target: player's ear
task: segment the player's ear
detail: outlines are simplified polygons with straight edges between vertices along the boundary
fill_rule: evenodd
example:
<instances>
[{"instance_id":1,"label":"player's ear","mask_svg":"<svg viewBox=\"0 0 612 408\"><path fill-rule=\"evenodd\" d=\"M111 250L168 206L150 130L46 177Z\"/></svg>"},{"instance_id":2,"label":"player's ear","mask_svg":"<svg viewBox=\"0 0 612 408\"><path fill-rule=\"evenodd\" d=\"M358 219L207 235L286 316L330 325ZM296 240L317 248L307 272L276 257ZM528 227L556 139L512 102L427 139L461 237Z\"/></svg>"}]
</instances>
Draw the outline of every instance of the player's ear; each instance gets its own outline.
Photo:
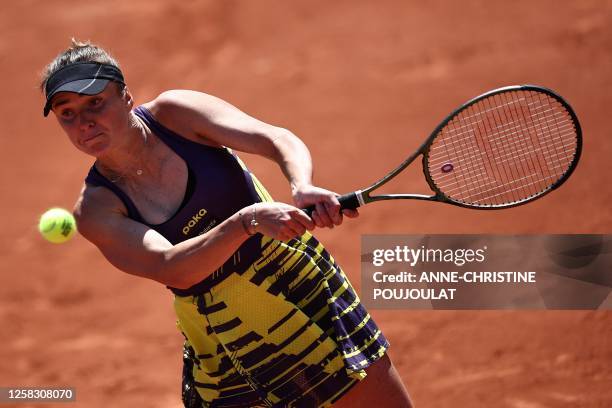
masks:
<instances>
[{"instance_id":1,"label":"player's ear","mask_svg":"<svg viewBox=\"0 0 612 408\"><path fill-rule=\"evenodd\" d=\"M127 86L128 85L124 85L121 91L121 96L125 103L128 108L132 108L134 101L133 97L130 91Z\"/></svg>"}]
</instances>

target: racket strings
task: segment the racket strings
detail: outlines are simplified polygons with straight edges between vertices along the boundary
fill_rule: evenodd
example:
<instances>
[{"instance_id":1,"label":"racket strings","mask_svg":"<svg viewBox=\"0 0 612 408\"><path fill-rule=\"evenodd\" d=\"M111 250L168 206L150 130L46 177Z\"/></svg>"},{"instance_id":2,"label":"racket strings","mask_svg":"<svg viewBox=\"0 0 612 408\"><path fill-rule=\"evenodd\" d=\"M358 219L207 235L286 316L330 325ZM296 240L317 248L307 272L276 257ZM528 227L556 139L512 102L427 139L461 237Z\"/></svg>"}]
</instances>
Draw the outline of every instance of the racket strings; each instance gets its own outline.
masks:
<instances>
[{"instance_id":1,"label":"racket strings","mask_svg":"<svg viewBox=\"0 0 612 408\"><path fill-rule=\"evenodd\" d=\"M506 124L498 125L498 127L504 126L508 126L502 131L498 132L495 137L491 137L489 141L494 141L500 139L506 139L508 142L508 136L515 136L515 140L520 140L521 136L520 130L526 130L537 131L536 127L524 126L523 124L512 121ZM466 134L469 134L472 130L464 132L455 134L454 139L451 143L459 143L463 140L459 137ZM565 127L570 128L573 133L574 129L573 124L568 123L559 127L559 129ZM559 118L550 117L552 118L548 118L543 122L555 123ZM430 153L430 157L432 158L446 154L443 152L435 154ZM552 115L558 116L562 115L557 112ZM432 150L440 149L437 147ZM510 126L508 125L514 124L514 126ZM553 111L549 109L548 111ZM465 125L462 127L466 127Z\"/></svg>"},{"instance_id":2,"label":"racket strings","mask_svg":"<svg viewBox=\"0 0 612 408\"><path fill-rule=\"evenodd\" d=\"M559 101L545 93L528 90L513 90L488 96L462 110L441 129L427 152L427 170L432 182L446 196L455 201L476 206L499 206L523 201L547 191L558 182L571 167L578 147L577 130L571 115Z\"/></svg>"},{"instance_id":3,"label":"racket strings","mask_svg":"<svg viewBox=\"0 0 612 408\"><path fill-rule=\"evenodd\" d=\"M481 152L474 151L468 144L462 146L455 150L455 153L466 154L460 161L468 161L481 155ZM507 136L505 142L509 145L519 145L521 142L522 135L517 131ZM437 153L430 153L430 159L436 165L435 160L439 158L438 162L443 161L448 157L448 153L444 151ZM570 125L564 125L558 128L561 130L567 130L568 134L574 134L574 127ZM528 152L531 151L527 148L520 149L520 146L514 153ZM555 145L561 142L565 142L563 139L553 141ZM500 138L491 138L492 142ZM433 148L432 152L437 149L439 148ZM568 146L566 143L562 146ZM536 132L539 136L540 134Z\"/></svg>"},{"instance_id":4,"label":"racket strings","mask_svg":"<svg viewBox=\"0 0 612 408\"><path fill-rule=\"evenodd\" d=\"M543 179L530 177L517 177L517 167L499 167L504 158L508 156L514 159L517 155L518 151L514 151L512 143L499 144L494 140L489 140L489 142L495 142L493 145L493 150L497 149L498 153L495 162L489 160L489 167L499 172L497 179L501 176L507 183L509 197L506 198L512 201L516 201L522 199L519 195L524 193L521 189L535 186L538 187ZM515 110L510 112L512 118L508 118L508 111L499 111L496 119L504 121L508 123L513 122ZM491 190L497 190L497 188L488 188L483 190L479 184L477 188L466 192L470 193L479 192L483 194L491 192ZM490 196L481 196L480 201L492 198L498 198L504 196L498 192ZM540 164L531 157L527 165L531 167L535 164ZM507 126L497 126L503 129L499 134L503 137L503 133L507 132ZM477 199L472 194L465 199L472 200ZM532 117L537 118L536 114L532 112ZM526 126L530 128L536 127L540 128L540 126ZM484 133L488 130L485 125ZM486 157L491 160L491 155ZM531 150L529 145L527 151ZM540 167L540 173L542 173L542 168ZM500 139L500 137L495 138L490 139ZM494 186L498 183L493 182ZM518 183L518 187L514 185Z\"/></svg>"},{"instance_id":5,"label":"racket strings","mask_svg":"<svg viewBox=\"0 0 612 408\"><path fill-rule=\"evenodd\" d=\"M519 110L512 110L498 110L492 119L502 121L503 126L496 126L502 129L498 137L489 137L489 143L493 142L491 151L495 154L496 149L498 154L484 156L488 159L488 167L498 173L491 182L484 186L480 184L470 190L466 190L467 195L464 199L481 203L486 200L504 198L508 201L513 202L531 196L529 189L534 187L540 190L543 178L533 177L535 172L519 178L519 174L525 174L525 163L528 170L538 166L539 173L543 173L543 168L538 161L527 155L528 161L520 161L521 169L515 166L505 167L500 165L507 156L513 160L520 158L519 151L511 142L502 143L496 141L503 138L509 123L515 122L516 114ZM505 190L500 191L496 182L501 178L504 182ZM527 142L527 151L531 151L530 139L521 137L520 141ZM533 122L533 126L524 126L528 132L532 128L542 128ZM523 117L519 116L520 124L530 123ZM486 122L482 133L491 132ZM538 119L537 113L532 111L530 119ZM490 105L495 100L487 100ZM528 106L534 104L529 102ZM483 125L479 124L481 130ZM491 204L498 204L496 201ZM493 188L489 187L493 183Z\"/></svg>"}]
</instances>

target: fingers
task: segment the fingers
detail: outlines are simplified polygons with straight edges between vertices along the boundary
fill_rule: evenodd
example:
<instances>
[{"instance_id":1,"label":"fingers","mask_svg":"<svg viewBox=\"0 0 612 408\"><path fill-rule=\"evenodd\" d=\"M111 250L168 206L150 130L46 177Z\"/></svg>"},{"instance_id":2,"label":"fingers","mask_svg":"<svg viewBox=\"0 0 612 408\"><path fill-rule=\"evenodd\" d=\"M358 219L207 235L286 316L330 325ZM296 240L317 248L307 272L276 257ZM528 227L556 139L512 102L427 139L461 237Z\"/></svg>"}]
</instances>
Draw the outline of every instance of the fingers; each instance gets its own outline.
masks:
<instances>
[{"instance_id":1,"label":"fingers","mask_svg":"<svg viewBox=\"0 0 612 408\"><path fill-rule=\"evenodd\" d=\"M322 228L323 226L323 224L316 210L316 209L312 211L310 216L314 223L317 228Z\"/></svg>"},{"instance_id":2,"label":"fingers","mask_svg":"<svg viewBox=\"0 0 612 408\"><path fill-rule=\"evenodd\" d=\"M336 196L337 195L331 195L329 201L330 202L325 202L325 206L328 212L329 217L330 217L335 225L341 225L343 218L340 212L341 206Z\"/></svg>"},{"instance_id":3,"label":"fingers","mask_svg":"<svg viewBox=\"0 0 612 408\"><path fill-rule=\"evenodd\" d=\"M350 218L356 218L360 215L359 214L358 210L354 209L344 209L340 212L342 212L342 214Z\"/></svg>"},{"instance_id":4,"label":"fingers","mask_svg":"<svg viewBox=\"0 0 612 408\"><path fill-rule=\"evenodd\" d=\"M298 237L302 235L306 232L306 228L298 222L294 220L288 220L280 229L280 235L286 240Z\"/></svg>"},{"instance_id":5,"label":"fingers","mask_svg":"<svg viewBox=\"0 0 612 408\"><path fill-rule=\"evenodd\" d=\"M306 229L310 231L311 231L315 228L315 224L311 218L309 217L301 210L296 209L295 213L293 215L293 219Z\"/></svg>"},{"instance_id":6,"label":"fingers","mask_svg":"<svg viewBox=\"0 0 612 408\"><path fill-rule=\"evenodd\" d=\"M330 228L342 224L344 212L341 212L341 206L338 200L338 195L332 191L309 185L302 185L299 189L294 192L294 200L299 207L314 206L311 216L315 226L321 228L325 227ZM347 211L347 216L351 218L357 217L358 213L354 211Z\"/></svg>"},{"instance_id":7,"label":"fingers","mask_svg":"<svg viewBox=\"0 0 612 408\"><path fill-rule=\"evenodd\" d=\"M332 228L337 225L341 225L343 221L343 215L353 218L358 217L358 211L351 209L345 209L341 210L341 206L335 196L320 201L315 204L315 209L310 217L304 212L297 208L286 204L278 203L257 204L260 208L257 212L260 224L260 232L273 238L286 241L304 234L307 230L311 231L317 227Z\"/></svg>"},{"instance_id":8,"label":"fingers","mask_svg":"<svg viewBox=\"0 0 612 408\"><path fill-rule=\"evenodd\" d=\"M260 224L260 228L258 232L276 239L284 241L288 241L293 238L303 235L308 230L312 230L316 227L312 219L305 214L302 210L286 204L280 203L257 204L259 209L257 212Z\"/></svg>"},{"instance_id":9,"label":"fingers","mask_svg":"<svg viewBox=\"0 0 612 408\"><path fill-rule=\"evenodd\" d=\"M341 225L343 220L341 217L346 216L349 218L355 218L359 217L359 213L357 209L343 209L338 213L339 223L334 221L331 225L330 223L326 223L316 210L312 213L311 217L313 220L316 226L320 228L325 227L333 228L334 225ZM329 214L328 217L329 219Z\"/></svg>"},{"instance_id":10,"label":"fingers","mask_svg":"<svg viewBox=\"0 0 612 408\"><path fill-rule=\"evenodd\" d=\"M280 232L283 237L291 239L302 235L308 230L313 230L315 227L313 220L307 216L304 212L296 208L292 208L288 213L290 218L283 222L283 224L280 229Z\"/></svg>"},{"instance_id":11,"label":"fingers","mask_svg":"<svg viewBox=\"0 0 612 408\"><path fill-rule=\"evenodd\" d=\"M340 211L340 204L335 196L331 196L325 201L316 203L315 208L311 216L317 227L322 227L333 228L334 226L341 225L343 220L342 214Z\"/></svg>"},{"instance_id":12,"label":"fingers","mask_svg":"<svg viewBox=\"0 0 612 408\"><path fill-rule=\"evenodd\" d=\"M315 224L320 228L324 227L333 228L333 222L325 206L324 202L317 202L315 205L315 209L313 213Z\"/></svg>"}]
</instances>

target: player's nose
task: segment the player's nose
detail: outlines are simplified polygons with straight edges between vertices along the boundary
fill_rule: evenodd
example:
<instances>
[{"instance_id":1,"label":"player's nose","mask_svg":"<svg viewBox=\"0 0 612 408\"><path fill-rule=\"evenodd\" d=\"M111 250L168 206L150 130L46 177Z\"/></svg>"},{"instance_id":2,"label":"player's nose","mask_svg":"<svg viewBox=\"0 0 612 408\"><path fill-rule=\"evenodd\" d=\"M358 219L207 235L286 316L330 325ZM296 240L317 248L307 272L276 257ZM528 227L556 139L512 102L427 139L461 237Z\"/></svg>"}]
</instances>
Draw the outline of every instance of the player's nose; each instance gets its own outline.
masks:
<instances>
[{"instance_id":1,"label":"player's nose","mask_svg":"<svg viewBox=\"0 0 612 408\"><path fill-rule=\"evenodd\" d=\"M95 125L95 121L92 115L85 112L83 112L79 115L78 119L79 127L82 130L87 130L94 127Z\"/></svg>"}]
</instances>

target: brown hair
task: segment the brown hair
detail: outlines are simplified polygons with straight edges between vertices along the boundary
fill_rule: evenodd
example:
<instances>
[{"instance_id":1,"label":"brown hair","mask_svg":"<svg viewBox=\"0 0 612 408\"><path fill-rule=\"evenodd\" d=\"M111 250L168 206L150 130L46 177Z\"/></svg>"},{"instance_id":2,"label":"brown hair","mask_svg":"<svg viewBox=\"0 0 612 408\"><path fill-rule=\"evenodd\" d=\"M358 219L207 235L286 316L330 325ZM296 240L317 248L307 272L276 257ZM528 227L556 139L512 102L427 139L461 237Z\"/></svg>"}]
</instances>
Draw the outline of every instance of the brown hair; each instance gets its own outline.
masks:
<instances>
[{"instance_id":1,"label":"brown hair","mask_svg":"<svg viewBox=\"0 0 612 408\"><path fill-rule=\"evenodd\" d=\"M41 76L40 89L44 92L47 80L56 72L60 69L68 65L78 62L97 62L114 66L120 69L118 62L105 50L98 46L93 44L88 41L84 42L78 41L72 37L71 42L71 46L62 52L49 63L44 69ZM122 93L125 87L122 87Z\"/></svg>"}]
</instances>

